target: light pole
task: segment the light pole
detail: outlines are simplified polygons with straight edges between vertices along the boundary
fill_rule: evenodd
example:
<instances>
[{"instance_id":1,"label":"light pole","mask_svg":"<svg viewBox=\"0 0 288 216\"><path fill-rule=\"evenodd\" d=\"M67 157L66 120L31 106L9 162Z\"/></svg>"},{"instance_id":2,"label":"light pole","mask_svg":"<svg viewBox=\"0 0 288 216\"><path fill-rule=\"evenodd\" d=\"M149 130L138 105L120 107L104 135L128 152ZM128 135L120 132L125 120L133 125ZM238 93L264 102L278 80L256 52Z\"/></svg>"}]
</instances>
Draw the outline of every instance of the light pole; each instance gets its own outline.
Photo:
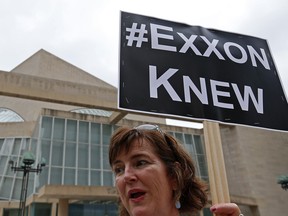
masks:
<instances>
[{"instance_id":1,"label":"light pole","mask_svg":"<svg viewBox=\"0 0 288 216\"><path fill-rule=\"evenodd\" d=\"M29 174L31 172L36 172L37 174L41 172L43 167L46 165L44 161L38 164L37 164L36 168L34 167L33 169L32 165L33 165L35 161L35 157L33 153L29 151L25 152L24 152L21 163L22 162L20 166L17 166L17 161L15 164L14 161L10 160L9 163L11 165L11 169L15 172L21 171L22 172L23 172L22 182L21 191L19 208L18 212L18 216L25 216L25 209L27 193L28 188Z\"/></svg>"}]
</instances>

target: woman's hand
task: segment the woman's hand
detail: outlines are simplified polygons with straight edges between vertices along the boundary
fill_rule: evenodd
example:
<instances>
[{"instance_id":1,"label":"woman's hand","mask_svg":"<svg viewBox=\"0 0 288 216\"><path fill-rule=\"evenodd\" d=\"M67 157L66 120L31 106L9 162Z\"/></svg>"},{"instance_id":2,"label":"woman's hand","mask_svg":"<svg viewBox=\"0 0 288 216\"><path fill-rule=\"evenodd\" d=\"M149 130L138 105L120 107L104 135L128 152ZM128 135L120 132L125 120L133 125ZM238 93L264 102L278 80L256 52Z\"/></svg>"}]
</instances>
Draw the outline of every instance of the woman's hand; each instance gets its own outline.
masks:
<instances>
[{"instance_id":1,"label":"woman's hand","mask_svg":"<svg viewBox=\"0 0 288 216\"><path fill-rule=\"evenodd\" d=\"M220 204L217 204L213 205L210 209L211 212L218 216L245 216L243 215L242 215L240 210L238 206L234 203L224 203Z\"/></svg>"}]
</instances>

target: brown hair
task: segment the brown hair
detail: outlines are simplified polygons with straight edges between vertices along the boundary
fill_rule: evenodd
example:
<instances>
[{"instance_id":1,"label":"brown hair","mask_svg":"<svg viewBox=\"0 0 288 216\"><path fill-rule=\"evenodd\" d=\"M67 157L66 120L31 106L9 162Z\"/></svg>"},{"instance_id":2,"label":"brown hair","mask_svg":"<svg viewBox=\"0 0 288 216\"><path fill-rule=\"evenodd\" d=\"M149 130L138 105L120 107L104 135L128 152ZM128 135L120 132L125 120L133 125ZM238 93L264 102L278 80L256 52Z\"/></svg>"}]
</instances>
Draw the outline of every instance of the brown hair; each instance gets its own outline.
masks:
<instances>
[{"instance_id":1,"label":"brown hair","mask_svg":"<svg viewBox=\"0 0 288 216\"><path fill-rule=\"evenodd\" d=\"M207 204L207 196L206 192L207 188L206 184L199 179L195 174L195 168L194 163L191 157L180 143L172 136L159 130L159 128L152 130L140 130L136 128L120 127L111 138L109 150L109 161L111 166L116 158L123 150L127 152L130 150L131 144L135 139L143 140L143 139L151 143L157 156L166 164L168 175L177 179L178 186L178 190L174 192L174 201L179 200L181 204L180 213L188 212L190 213L194 213L202 209ZM120 216L130 216L120 201L119 206Z\"/></svg>"}]
</instances>

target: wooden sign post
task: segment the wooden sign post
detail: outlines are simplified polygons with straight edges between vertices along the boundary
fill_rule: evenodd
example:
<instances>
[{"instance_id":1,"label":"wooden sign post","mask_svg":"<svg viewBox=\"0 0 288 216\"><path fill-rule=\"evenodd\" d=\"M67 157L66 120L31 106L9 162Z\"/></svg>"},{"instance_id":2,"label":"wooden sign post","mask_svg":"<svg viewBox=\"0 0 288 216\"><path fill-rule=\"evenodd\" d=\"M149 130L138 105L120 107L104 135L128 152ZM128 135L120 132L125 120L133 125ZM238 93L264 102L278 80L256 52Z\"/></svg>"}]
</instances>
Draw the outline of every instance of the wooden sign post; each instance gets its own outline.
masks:
<instances>
[{"instance_id":1,"label":"wooden sign post","mask_svg":"<svg viewBox=\"0 0 288 216\"><path fill-rule=\"evenodd\" d=\"M208 169L210 188L211 194L212 204L230 202L229 190L228 185L225 166L223 153L221 140L219 123L211 122L205 120L203 123L204 127L204 136L206 153Z\"/></svg>"}]
</instances>

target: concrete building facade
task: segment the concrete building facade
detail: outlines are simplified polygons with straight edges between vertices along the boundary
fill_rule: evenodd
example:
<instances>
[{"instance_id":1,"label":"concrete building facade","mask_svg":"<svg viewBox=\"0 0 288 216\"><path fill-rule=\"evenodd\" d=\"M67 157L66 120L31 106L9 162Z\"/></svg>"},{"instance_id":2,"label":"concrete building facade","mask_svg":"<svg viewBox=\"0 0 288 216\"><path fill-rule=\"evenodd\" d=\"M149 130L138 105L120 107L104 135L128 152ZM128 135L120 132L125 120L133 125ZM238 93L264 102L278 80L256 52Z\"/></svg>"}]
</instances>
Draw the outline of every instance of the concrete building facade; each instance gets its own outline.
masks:
<instances>
[{"instance_id":1,"label":"concrete building facade","mask_svg":"<svg viewBox=\"0 0 288 216\"><path fill-rule=\"evenodd\" d=\"M165 131L172 134L181 141L194 159L197 167L197 175L209 182L205 153L205 144L203 136L203 130L177 126L167 125L164 116L132 113L117 109L117 88L43 50L40 50L8 73L0 70L0 215L16 215L20 196L22 175L19 171L15 173L11 171L9 161L21 162L21 155L28 150L35 154L37 163L45 157L46 165L40 174L30 174L28 185L26 205L28 215L56 215L60 216L69 215L117 215L117 193L114 187L114 179L108 163L107 153L110 136L116 128L123 125L129 125L134 126L145 123L157 124ZM261 216L282 215L288 212L287 200L288 194L277 183L277 177L288 172L288 133L238 126L220 125L220 129L228 183L231 201L239 204L245 216ZM205 208L199 215L212 215Z\"/></svg>"}]
</instances>

